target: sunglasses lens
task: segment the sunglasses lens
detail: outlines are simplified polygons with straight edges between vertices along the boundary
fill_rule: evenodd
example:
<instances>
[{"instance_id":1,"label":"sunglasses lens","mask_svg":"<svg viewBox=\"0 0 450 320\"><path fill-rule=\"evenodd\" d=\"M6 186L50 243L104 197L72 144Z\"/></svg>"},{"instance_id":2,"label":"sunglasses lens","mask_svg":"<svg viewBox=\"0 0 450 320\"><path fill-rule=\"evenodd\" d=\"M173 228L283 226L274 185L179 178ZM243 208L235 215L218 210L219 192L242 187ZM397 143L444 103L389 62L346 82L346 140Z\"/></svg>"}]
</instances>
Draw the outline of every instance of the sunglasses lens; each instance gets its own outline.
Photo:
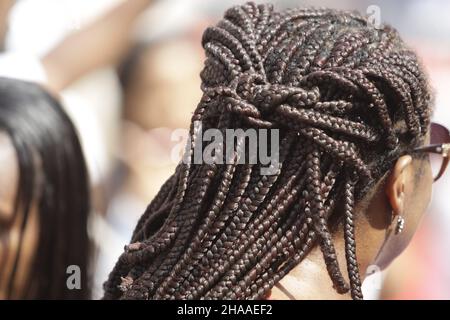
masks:
<instances>
[{"instance_id":1,"label":"sunglasses lens","mask_svg":"<svg viewBox=\"0 0 450 320\"><path fill-rule=\"evenodd\" d=\"M434 153L429 153L431 169L432 170L433 178L437 178L440 172L442 166L443 160L443 159L442 155Z\"/></svg>"},{"instance_id":2,"label":"sunglasses lens","mask_svg":"<svg viewBox=\"0 0 450 320\"><path fill-rule=\"evenodd\" d=\"M432 144L436 144L449 143L450 141L450 135L448 129L441 125L434 123L431 126L431 139L430 143Z\"/></svg>"}]
</instances>

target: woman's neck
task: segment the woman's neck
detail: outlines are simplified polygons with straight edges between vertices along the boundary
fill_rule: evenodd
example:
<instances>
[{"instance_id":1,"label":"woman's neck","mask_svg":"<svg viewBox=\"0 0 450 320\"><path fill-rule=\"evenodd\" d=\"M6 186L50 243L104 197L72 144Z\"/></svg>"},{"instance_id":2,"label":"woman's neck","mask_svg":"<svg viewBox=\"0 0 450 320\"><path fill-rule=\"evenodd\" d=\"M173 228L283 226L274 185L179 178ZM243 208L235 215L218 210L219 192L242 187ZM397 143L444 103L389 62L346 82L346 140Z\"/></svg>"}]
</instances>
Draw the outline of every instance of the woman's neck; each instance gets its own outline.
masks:
<instances>
[{"instance_id":1,"label":"woman's neck","mask_svg":"<svg viewBox=\"0 0 450 320\"><path fill-rule=\"evenodd\" d=\"M288 300L292 299L301 300L344 300L351 299L350 293L340 294L334 289L319 245L317 245L306 257L302 262L293 269L273 288L269 299L274 300ZM374 259L384 239L384 231L380 230L375 230L364 220L356 229L357 256L361 279L363 281L366 271ZM345 252L345 243L344 236L342 231L338 231L333 235L334 240L333 242L335 247L341 272L347 283L349 283L347 271Z\"/></svg>"}]
</instances>

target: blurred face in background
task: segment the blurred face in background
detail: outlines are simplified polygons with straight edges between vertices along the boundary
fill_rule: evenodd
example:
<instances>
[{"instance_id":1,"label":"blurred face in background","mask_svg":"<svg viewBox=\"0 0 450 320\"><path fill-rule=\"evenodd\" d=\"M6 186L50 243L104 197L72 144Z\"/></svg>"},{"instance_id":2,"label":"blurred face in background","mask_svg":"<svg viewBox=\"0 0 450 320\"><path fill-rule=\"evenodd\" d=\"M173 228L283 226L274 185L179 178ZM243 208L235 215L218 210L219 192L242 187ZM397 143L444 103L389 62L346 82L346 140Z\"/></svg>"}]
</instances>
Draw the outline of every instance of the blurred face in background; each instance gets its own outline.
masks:
<instances>
[{"instance_id":1,"label":"blurred face in background","mask_svg":"<svg viewBox=\"0 0 450 320\"><path fill-rule=\"evenodd\" d=\"M122 150L120 156L130 170L130 175L128 179L128 187L136 194L146 201L155 195L164 181L172 174L176 164L171 158L172 147L181 141L172 141L172 134L175 129L187 129L194 109L201 97L200 82L199 74L203 67L203 56L201 52L200 41L181 38L168 40L149 45L140 52L129 74L129 79L125 87L125 100Z\"/></svg>"},{"instance_id":2,"label":"blurred face in background","mask_svg":"<svg viewBox=\"0 0 450 320\"><path fill-rule=\"evenodd\" d=\"M132 121L144 129L150 129L159 127L178 128L187 128L190 122L191 114L201 97L200 82L199 74L203 67L203 60L199 44L185 39L175 39L149 45L139 55L131 73L130 79L126 88L125 109L126 120Z\"/></svg>"},{"instance_id":3,"label":"blurred face in background","mask_svg":"<svg viewBox=\"0 0 450 320\"><path fill-rule=\"evenodd\" d=\"M28 220L23 232L22 229L23 215L15 212L15 205L17 194L19 179L19 172L16 152L9 137L4 133L0 133L0 175L1 179L0 188L0 300L11 298L14 299L20 299L23 291L27 284L28 278L33 260L33 253L36 251L38 239L38 217L37 202L33 201L29 214ZM12 277L15 269L15 277Z\"/></svg>"}]
</instances>

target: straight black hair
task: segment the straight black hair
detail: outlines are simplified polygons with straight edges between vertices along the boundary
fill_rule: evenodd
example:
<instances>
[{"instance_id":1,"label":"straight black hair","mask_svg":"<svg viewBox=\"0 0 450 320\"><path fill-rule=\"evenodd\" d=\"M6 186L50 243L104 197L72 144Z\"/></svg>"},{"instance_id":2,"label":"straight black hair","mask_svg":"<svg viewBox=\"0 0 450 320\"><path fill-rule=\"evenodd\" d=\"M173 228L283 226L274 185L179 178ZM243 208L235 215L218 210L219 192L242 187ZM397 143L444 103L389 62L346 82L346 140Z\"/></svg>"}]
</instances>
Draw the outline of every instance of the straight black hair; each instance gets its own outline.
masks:
<instances>
[{"instance_id":1,"label":"straight black hair","mask_svg":"<svg viewBox=\"0 0 450 320\"><path fill-rule=\"evenodd\" d=\"M34 201L38 201L39 240L30 273L23 299L83 299L89 296L87 281L87 268L89 245L87 230L87 222L90 205L88 175L80 143L74 126L56 99L38 85L0 77L0 130L6 133L10 138L17 154L19 173L19 180L15 208L15 217L20 214L24 217L21 231L19 249L15 256L14 267L8 281L9 295L11 297L21 254L23 237L31 205ZM74 265L81 269L81 290L69 290L66 283L68 277L67 268Z\"/></svg>"}]
</instances>

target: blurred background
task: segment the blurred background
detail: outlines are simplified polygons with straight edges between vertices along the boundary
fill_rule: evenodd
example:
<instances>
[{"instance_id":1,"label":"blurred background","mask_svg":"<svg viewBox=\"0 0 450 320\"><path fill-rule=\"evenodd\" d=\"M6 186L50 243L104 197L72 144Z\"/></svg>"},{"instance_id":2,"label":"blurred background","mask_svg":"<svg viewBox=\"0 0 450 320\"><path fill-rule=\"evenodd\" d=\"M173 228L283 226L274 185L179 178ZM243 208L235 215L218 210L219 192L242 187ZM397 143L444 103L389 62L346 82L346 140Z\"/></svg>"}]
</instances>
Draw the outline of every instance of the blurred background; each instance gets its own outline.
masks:
<instances>
[{"instance_id":1,"label":"blurred background","mask_svg":"<svg viewBox=\"0 0 450 320\"><path fill-rule=\"evenodd\" d=\"M89 166L95 199L95 213L90 224L90 234L98 249L93 273L94 299L102 296L101 285L128 241L138 219L161 185L174 170L175 164L172 158L172 148L181 142L172 139L173 129L188 128L191 114L201 97L199 76L204 58L201 46L202 31L221 17L226 8L245 1L164 0L152 2L135 22L131 38L115 66L103 66L87 72L59 93L64 105L79 130ZM364 14L379 16L380 20L394 26L402 36L421 56L436 94L435 121L450 127L450 21L450 2L444 0L412 1L326 1L301 1L281 0L272 2L278 8L301 6L327 7L359 11ZM407 251L382 275L383 285L369 279L365 285L366 297L374 299L450 299L450 202L448 198L450 187L450 175L446 174L434 187L434 197L424 222ZM44 57L65 38L91 24L123 1L118 0L0 0L0 34L2 55L15 54L32 55L37 58Z\"/></svg>"}]
</instances>

